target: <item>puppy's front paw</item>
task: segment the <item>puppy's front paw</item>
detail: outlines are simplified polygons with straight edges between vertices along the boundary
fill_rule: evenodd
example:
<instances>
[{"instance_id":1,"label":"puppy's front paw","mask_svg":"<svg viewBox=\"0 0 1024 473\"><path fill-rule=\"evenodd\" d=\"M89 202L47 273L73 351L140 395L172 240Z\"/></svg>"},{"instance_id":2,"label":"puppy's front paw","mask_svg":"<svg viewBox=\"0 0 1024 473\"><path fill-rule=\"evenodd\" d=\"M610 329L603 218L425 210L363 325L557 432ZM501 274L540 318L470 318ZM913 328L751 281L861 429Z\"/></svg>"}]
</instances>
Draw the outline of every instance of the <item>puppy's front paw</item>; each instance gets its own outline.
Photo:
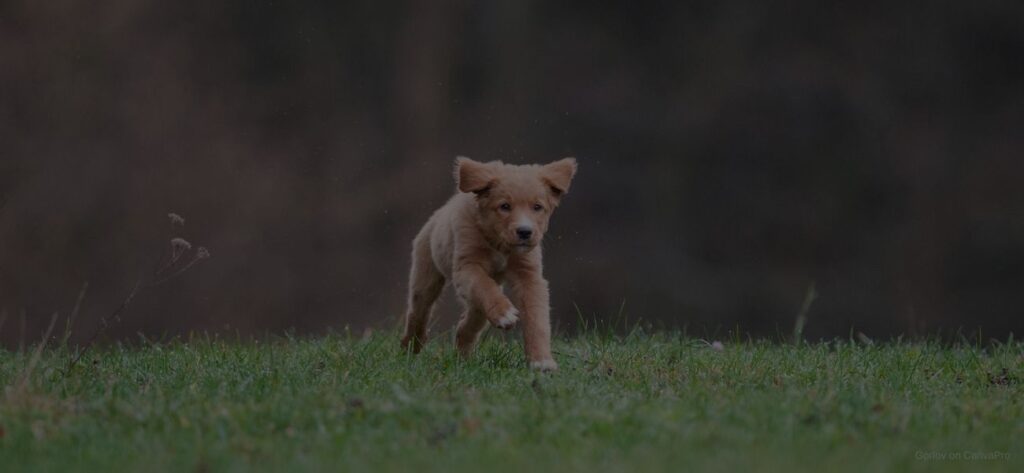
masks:
<instances>
[{"instance_id":1,"label":"puppy's front paw","mask_svg":"<svg viewBox=\"0 0 1024 473\"><path fill-rule=\"evenodd\" d=\"M540 371L541 372L553 372L558 370L558 365L555 361L551 359L546 359L548 360L531 361L529 365L531 369Z\"/></svg>"},{"instance_id":2,"label":"puppy's front paw","mask_svg":"<svg viewBox=\"0 0 1024 473\"><path fill-rule=\"evenodd\" d=\"M493 322L495 327L504 330L509 330L518 322L519 318L518 316L519 312L515 307L509 307L498 319Z\"/></svg>"}]
</instances>

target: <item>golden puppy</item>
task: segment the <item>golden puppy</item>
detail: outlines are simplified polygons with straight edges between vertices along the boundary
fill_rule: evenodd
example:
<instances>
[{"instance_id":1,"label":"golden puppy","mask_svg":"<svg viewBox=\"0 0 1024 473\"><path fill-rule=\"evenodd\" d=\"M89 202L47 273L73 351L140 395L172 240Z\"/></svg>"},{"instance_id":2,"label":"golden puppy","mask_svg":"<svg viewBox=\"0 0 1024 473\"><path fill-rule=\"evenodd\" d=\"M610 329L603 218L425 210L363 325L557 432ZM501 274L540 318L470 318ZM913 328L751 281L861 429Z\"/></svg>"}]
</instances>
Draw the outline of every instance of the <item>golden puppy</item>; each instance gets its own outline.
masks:
<instances>
[{"instance_id":1,"label":"golden puppy","mask_svg":"<svg viewBox=\"0 0 1024 473\"><path fill-rule=\"evenodd\" d=\"M511 329L521 318L526 355L531 368L547 371L558 369L551 355L548 282L542 276L542 254L540 244L550 217L569 187L577 168L575 159L568 158L545 165L509 165L498 161L482 163L459 156L455 163L455 177L459 192L432 215L413 241L406 326L401 345L418 353L425 341L429 318L435 302L447 281L451 281L464 308L456 331L456 344L461 356L470 355L486 323L502 329ZM508 297L501 288L506 282L509 292Z\"/></svg>"}]
</instances>

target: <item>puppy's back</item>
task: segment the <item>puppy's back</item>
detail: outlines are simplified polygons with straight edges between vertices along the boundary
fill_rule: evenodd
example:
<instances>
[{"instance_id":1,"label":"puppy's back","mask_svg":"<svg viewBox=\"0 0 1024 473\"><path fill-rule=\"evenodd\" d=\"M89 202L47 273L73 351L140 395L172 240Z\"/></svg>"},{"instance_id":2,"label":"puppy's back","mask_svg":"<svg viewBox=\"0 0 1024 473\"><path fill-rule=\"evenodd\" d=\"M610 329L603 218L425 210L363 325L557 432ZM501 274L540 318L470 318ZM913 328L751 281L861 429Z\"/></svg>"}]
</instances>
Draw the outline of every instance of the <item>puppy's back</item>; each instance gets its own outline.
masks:
<instances>
[{"instance_id":1,"label":"puppy's back","mask_svg":"<svg viewBox=\"0 0 1024 473\"><path fill-rule=\"evenodd\" d=\"M430 217L417 237L417 245L422 244L428 247L433 261L437 268L445 277L450 279L453 265L453 255L458 231L471 231L474 227L475 201L472 194L458 192L452 197Z\"/></svg>"}]
</instances>

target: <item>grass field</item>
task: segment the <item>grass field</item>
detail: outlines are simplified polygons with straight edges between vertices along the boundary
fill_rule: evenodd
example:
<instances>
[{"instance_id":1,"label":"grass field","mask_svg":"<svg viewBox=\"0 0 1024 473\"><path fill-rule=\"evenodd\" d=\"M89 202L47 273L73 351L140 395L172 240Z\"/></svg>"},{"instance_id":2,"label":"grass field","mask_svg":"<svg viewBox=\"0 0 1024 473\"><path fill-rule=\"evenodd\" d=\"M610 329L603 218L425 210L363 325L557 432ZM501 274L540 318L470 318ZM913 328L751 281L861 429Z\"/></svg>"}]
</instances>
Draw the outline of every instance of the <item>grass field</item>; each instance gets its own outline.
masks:
<instances>
[{"instance_id":1,"label":"grass field","mask_svg":"<svg viewBox=\"0 0 1024 473\"><path fill-rule=\"evenodd\" d=\"M624 337L590 334L556 342L560 372L543 376L525 369L516 337L491 333L474 359L460 362L447 339L434 340L419 357L400 352L395 333L241 342L204 338L181 342L95 349L65 375L68 352L58 348L44 350L32 368L32 353L0 352L0 383L6 386L0 406L0 469L4 471L680 471L707 470L958 471L965 470L1024 471L1024 343L1010 342L982 348L929 342L877 344L843 341L798 346L765 342L727 342L719 350L702 341L675 335L637 331Z\"/></svg>"}]
</instances>

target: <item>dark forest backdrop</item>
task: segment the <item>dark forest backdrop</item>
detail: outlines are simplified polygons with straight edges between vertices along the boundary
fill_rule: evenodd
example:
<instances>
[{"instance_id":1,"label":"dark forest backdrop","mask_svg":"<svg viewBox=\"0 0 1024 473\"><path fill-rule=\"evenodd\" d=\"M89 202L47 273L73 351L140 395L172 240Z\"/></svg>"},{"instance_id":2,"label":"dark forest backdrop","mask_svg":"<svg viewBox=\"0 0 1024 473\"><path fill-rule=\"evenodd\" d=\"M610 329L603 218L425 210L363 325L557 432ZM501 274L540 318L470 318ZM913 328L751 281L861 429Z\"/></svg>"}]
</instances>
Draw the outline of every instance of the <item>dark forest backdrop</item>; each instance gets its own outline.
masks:
<instances>
[{"instance_id":1,"label":"dark forest backdrop","mask_svg":"<svg viewBox=\"0 0 1024 473\"><path fill-rule=\"evenodd\" d=\"M109 336L159 335L208 330L261 334L293 327L300 332L391 324L403 309L409 241L431 211L453 192L450 170L454 155L528 163L576 155L581 167L572 192L556 215L546 253L556 324L569 328L578 316L629 316L694 331L735 328L762 334L788 333L811 282L820 294L809 312L808 336L844 336L854 330L875 336L981 329L987 337L1024 332L1024 3L1015 0L943 2L771 2L740 0L681 2L359 2L9 0L0 3L0 202L0 311L7 313L0 340L36 339L55 310L67 316L84 282L90 282L76 330L85 335L126 296L139 272L152 266L172 235L209 247L213 257L180 278L140 295ZM172 231L165 214L176 211L188 220L183 231Z\"/></svg>"}]
</instances>

